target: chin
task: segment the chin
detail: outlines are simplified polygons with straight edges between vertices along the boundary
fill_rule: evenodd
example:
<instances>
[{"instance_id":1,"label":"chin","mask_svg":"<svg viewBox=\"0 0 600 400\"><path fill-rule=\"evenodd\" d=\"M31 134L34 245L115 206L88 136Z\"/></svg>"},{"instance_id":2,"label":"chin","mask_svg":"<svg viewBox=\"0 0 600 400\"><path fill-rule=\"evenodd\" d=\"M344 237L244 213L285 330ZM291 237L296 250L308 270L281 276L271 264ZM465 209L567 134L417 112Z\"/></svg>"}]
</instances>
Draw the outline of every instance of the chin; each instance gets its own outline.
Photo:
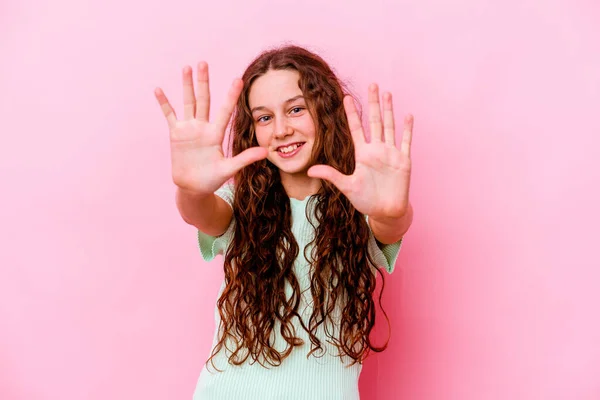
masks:
<instances>
[{"instance_id":1,"label":"chin","mask_svg":"<svg viewBox=\"0 0 600 400\"><path fill-rule=\"evenodd\" d=\"M308 166L304 164L300 166L282 165L278 163L274 163L272 162L279 170L280 172L288 174L298 174L302 173L306 174L307 171L309 167Z\"/></svg>"},{"instance_id":2,"label":"chin","mask_svg":"<svg viewBox=\"0 0 600 400\"><path fill-rule=\"evenodd\" d=\"M302 173L306 174L309 167L308 160L281 160L276 156L272 158L270 157L267 159L280 170L280 172L291 174L298 174Z\"/></svg>"},{"instance_id":3,"label":"chin","mask_svg":"<svg viewBox=\"0 0 600 400\"><path fill-rule=\"evenodd\" d=\"M282 172L291 175L306 175L308 170L308 167L305 167L301 168L297 168L293 169L289 168L290 169L279 168L280 172Z\"/></svg>"}]
</instances>

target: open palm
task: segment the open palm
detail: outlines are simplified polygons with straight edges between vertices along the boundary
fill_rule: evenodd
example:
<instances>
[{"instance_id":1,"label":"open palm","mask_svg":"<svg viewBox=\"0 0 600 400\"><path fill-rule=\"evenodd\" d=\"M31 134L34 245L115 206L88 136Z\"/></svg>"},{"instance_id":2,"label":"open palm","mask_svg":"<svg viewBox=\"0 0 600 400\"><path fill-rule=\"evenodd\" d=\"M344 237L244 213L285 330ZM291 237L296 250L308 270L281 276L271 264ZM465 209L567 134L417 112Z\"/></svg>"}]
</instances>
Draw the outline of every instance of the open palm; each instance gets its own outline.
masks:
<instances>
[{"instance_id":1,"label":"open palm","mask_svg":"<svg viewBox=\"0 0 600 400\"><path fill-rule=\"evenodd\" d=\"M184 113L183 118L178 119L166 96L160 88L155 89L155 95L168 123L170 135L172 177L175 184L181 189L198 194L211 194L242 168L258 160L266 158L267 150L260 147L252 147L233 157L225 157L222 147L226 129L244 84L241 79L235 79L227 95L225 103L220 110L214 122L209 122L210 100L208 66L205 62L199 62L198 67L198 76L197 81L198 91L197 98L194 92L191 67L186 66L183 71L183 81Z\"/></svg>"},{"instance_id":2,"label":"open palm","mask_svg":"<svg viewBox=\"0 0 600 400\"><path fill-rule=\"evenodd\" d=\"M369 90L369 115L371 139L367 144L359 116L351 96L344 97L344 105L355 148L355 169L352 175L345 175L330 166L322 165L312 166L308 171L309 176L327 180L334 184L350 201L358 211L372 218L382 219L402 217L408 210L411 168L410 149L412 137L413 118L410 114L405 118L403 138L399 150L395 143L395 129L391 94L387 93L383 95L383 123L382 121L377 84L372 84Z\"/></svg>"}]
</instances>

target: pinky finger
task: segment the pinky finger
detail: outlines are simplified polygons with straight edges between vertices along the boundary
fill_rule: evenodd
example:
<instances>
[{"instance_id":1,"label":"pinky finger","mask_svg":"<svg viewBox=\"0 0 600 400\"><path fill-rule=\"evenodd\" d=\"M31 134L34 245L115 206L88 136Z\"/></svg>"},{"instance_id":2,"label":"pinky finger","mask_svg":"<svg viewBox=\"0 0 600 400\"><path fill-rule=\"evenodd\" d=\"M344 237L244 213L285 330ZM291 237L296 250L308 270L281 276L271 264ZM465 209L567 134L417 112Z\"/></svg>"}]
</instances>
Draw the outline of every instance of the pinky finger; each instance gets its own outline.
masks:
<instances>
[{"instance_id":1,"label":"pinky finger","mask_svg":"<svg viewBox=\"0 0 600 400\"><path fill-rule=\"evenodd\" d=\"M164 115L167 120L168 124L170 128L174 127L176 122L177 122L177 118L175 112L171 106L165 94L160 88L156 88L154 92L155 96L158 101Z\"/></svg>"},{"instance_id":2,"label":"pinky finger","mask_svg":"<svg viewBox=\"0 0 600 400\"><path fill-rule=\"evenodd\" d=\"M404 129L401 146L401 152L407 155L407 157L410 157L412 137L412 134L414 122L414 117L410 114L405 117L404 124Z\"/></svg>"}]
</instances>

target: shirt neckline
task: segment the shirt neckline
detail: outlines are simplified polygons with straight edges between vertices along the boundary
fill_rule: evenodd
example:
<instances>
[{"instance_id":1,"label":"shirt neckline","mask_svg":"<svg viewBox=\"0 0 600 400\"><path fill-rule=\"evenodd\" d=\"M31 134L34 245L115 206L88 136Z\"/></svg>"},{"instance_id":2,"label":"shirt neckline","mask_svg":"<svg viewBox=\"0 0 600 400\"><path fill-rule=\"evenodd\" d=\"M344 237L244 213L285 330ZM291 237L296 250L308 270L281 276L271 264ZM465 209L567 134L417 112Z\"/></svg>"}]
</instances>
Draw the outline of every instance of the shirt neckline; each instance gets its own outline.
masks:
<instances>
[{"instance_id":1,"label":"shirt neckline","mask_svg":"<svg viewBox=\"0 0 600 400\"><path fill-rule=\"evenodd\" d=\"M291 198L290 196L290 200L291 202L302 203L307 202L307 200L313 195L309 195L302 199Z\"/></svg>"}]
</instances>

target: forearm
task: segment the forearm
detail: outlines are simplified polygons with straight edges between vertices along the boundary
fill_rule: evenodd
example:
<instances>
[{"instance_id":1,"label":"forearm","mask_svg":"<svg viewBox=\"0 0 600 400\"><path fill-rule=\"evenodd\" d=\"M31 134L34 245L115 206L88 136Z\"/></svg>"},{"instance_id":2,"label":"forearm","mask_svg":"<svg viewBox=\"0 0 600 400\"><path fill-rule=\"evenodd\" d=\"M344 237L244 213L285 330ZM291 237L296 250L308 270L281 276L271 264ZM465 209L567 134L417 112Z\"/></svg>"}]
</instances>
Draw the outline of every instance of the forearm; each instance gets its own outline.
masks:
<instances>
[{"instance_id":1,"label":"forearm","mask_svg":"<svg viewBox=\"0 0 600 400\"><path fill-rule=\"evenodd\" d=\"M373 234L378 241L384 244L388 244L395 243L403 237L409 229L413 220L413 208L409 201L408 209L405 215L399 218L383 219L368 218L369 224L373 233Z\"/></svg>"},{"instance_id":2,"label":"forearm","mask_svg":"<svg viewBox=\"0 0 600 400\"><path fill-rule=\"evenodd\" d=\"M188 193L177 187L176 196L176 204L181 216L186 223L194 226L201 231L209 235L218 236L225 232L231 219L232 213L231 209L226 202L214 194L206 195L197 195Z\"/></svg>"}]
</instances>

